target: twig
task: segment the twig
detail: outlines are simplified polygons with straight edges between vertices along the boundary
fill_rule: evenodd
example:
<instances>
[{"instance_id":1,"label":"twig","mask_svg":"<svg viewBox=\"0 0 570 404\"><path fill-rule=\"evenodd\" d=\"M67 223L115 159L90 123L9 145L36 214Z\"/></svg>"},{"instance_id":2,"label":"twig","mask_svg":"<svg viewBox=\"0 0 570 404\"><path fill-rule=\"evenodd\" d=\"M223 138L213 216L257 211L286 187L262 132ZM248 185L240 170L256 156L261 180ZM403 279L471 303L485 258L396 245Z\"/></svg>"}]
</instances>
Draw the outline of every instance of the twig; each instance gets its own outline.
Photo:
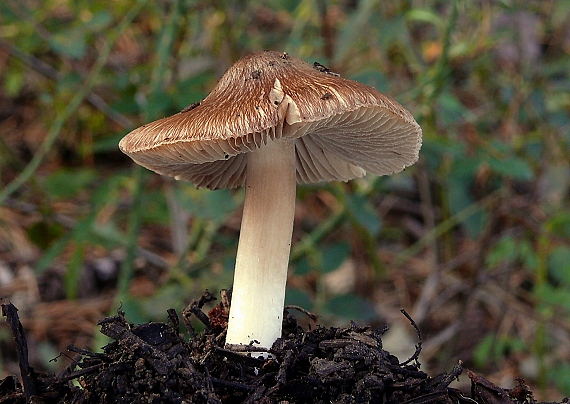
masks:
<instances>
[{"instance_id":1,"label":"twig","mask_svg":"<svg viewBox=\"0 0 570 404\"><path fill-rule=\"evenodd\" d=\"M416 323L404 309L400 309L401 313L408 319L416 331L418 336L418 344L415 345L416 349L413 355L408 359L399 365L403 366L415 360L418 367L419 367L418 357L421 352L422 348L422 338L420 330Z\"/></svg>"},{"instance_id":2,"label":"twig","mask_svg":"<svg viewBox=\"0 0 570 404\"><path fill-rule=\"evenodd\" d=\"M2 304L2 315L5 317L11 328L14 340L16 344L16 348L19 365L26 398L26 403L30 403L31 397L36 394L36 387L34 381L34 370L29 366L28 353L28 349L24 331L21 322L19 321L18 310L11 302L6 304Z\"/></svg>"},{"instance_id":3,"label":"twig","mask_svg":"<svg viewBox=\"0 0 570 404\"><path fill-rule=\"evenodd\" d=\"M206 290L202 296L197 300L193 300L182 312L183 319L187 330L190 335L191 339L196 339L196 334L194 328L191 323L190 319L192 314L196 316L208 329L211 328L210 322L208 316L201 310L204 305L209 302L217 300L216 297L207 290Z\"/></svg>"},{"instance_id":4,"label":"twig","mask_svg":"<svg viewBox=\"0 0 570 404\"><path fill-rule=\"evenodd\" d=\"M105 364L101 362L101 363L96 364L89 367L84 368L80 370L72 372L66 375L64 375L58 376L57 380L60 382L67 382L97 371Z\"/></svg>"},{"instance_id":5,"label":"twig","mask_svg":"<svg viewBox=\"0 0 570 404\"><path fill-rule=\"evenodd\" d=\"M312 313L305 309L299 306L295 305L287 305L283 308L286 310L287 310L291 309L296 310L304 314L311 319L311 320L316 321L318 320L318 316L316 314Z\"/></svg>"}]
</instances>

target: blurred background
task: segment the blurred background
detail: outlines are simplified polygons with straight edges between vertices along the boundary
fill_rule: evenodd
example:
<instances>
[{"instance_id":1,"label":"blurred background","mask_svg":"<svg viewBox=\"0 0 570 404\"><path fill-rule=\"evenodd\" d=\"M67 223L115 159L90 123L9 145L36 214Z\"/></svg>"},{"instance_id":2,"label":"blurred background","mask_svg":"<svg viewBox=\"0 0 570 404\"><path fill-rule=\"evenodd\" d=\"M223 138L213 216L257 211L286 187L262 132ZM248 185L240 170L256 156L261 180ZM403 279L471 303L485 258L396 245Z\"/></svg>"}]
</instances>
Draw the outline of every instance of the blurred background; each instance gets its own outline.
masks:
<instances>
[{"instance_id":1,"label":"blurred background","mask_svg":"<svg viewBox=\"0 0 570 404\"><path fill-rule=\"evenodd\" d=\"M404 360L415 351L416 332L399 310L403 307L418 323L423 335L422 369L431 374L450 369L458 360L502 387L512 387L520 376L533 388L536 398L559 400L570 391L570 0L457 0L330 0L253 1L207 0L3 0L0 7L0 296L16 304L28 338L34 368L56 371L68 364L67 344L96 349L104 344L95 321L123 306L130 322L165 321L167 308L182 309L206 289L215 292L231 286L243 196L242 190L204 191L136 167L116 146L125 133L144 123L176 112L206 96L229 65L244 54L263 49L284 51L374 87L395 98L409 109L423 128L424 140L419 162L398 175L299 187L287 301L318 314L321 325L347 326L350 321L375 327L389 324L384 347ZM0 325L0 377L19 373L11 335L5 324Z\"/></svg>"}]
</instances>

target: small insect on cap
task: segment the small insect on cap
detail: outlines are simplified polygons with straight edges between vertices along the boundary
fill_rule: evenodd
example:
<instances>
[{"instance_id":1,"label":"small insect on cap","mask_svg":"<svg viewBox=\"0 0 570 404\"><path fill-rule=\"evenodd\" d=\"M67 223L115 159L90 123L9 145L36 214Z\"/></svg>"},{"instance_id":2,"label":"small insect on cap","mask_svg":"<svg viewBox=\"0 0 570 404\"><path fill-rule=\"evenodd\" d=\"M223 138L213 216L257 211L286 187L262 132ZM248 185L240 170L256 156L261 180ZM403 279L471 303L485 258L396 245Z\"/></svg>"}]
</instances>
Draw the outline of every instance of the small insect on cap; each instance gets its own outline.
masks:
<instances>
[{"instance_id":1,"label":"small insect on cap","mask_svg":"<svg viewBox=\"0 0 570 404\"><path fill-rule=\"evenodd\" d=\"M340 77L318 63L312 65L283 53L271 51L262 51L243 57L227 70L211 93L202 101L192 105L175 115L152 122L132 131L120 141L120 149L139 164L158 173L189 181L200 187L215 189L240 187L245 183L245 153L261 148L269 139L294 138L297 182L304 183L337 180L346 181L365 174L388 175L400 171L417 161L421 142L421 129L409 112L397 102L369 86Z\"/></svg>"}]
</instances>

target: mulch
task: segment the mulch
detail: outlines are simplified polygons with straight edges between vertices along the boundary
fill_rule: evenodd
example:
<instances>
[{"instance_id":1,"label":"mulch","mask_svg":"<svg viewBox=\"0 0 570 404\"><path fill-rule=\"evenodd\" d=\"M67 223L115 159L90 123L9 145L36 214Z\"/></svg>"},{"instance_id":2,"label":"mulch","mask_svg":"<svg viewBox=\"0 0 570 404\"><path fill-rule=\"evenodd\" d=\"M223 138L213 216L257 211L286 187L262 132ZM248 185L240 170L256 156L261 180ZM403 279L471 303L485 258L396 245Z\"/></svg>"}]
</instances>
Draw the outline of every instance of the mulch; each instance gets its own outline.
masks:
<instances>
[{"instance_id":1,"label":"mulch","mask_svg":"<svg viewBox=\"0 0 570 404\"><path fill-rule=\"evenodd\" d=\"M283 336L263 356L255 357L252 352L259 353L260 349L247 346L225 347L225 330L229 305L227 294L223 293L221 302L207 313L202 310L206 304L217 299L207 292L192 303L179 316L174 309L169 309L167 323L130 324L122 313L99 320L100 332L113 340L98 353L73 346L67 348L77 356L60 374L38 373L29 365L26 338L15 307L10 303L2 304L2 313L11 328L17 347L21 378L10 376L0 381L0 403L216 403L412 403L416 404L429 403L536 403L532 393L521 379L513 389L501 389L479 375L466 370L472 388L467 393L449 386L453 381L463 375L464 371L461 361L448 372L431 376L420 370L421 335L412 319L404 312L418 332L417 351L407 360L402 362L382 348L382 335L387 328L373 329L352 323L348 328L322 327L306 330L301 327L290 311L299 310L309 316L313 316L297 307L287 308L283 328ZM197 317L204 329L197 334L192 323Z\"/></svg>"}]
</instances>

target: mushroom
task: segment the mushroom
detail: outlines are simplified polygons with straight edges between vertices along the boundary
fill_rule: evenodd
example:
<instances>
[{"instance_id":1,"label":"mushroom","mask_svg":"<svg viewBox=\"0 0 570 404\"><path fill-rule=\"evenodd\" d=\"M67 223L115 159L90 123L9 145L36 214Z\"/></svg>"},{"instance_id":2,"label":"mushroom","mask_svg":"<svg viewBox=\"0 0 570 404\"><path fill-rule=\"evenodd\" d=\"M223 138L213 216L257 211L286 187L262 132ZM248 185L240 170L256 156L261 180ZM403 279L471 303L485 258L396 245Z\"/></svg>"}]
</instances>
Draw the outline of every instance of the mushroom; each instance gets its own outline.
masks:
<instances>
[{"instance_id":1,"label":"mushroom","mask_svg":"<svg viewBox=\"0 0 570 404\"><path fill-rule=\"evenodd\" d=\"M119 147L137 163L160 174L172 176L211 189L245 187L245 199L236 262L226 344L251 344L268 348L281 336L285 292L294 216L296 183L310 183L335 180L346 181L366 174L387 175L398 172L417 161L421 142L421 129L409 112L397 102L368 86L340 77L318 63L312 65L284 53L263 51L243 57L228 69L208 96L175 115L152 122L132 131L121 140Z\"/></svg>"}]
</instances>

